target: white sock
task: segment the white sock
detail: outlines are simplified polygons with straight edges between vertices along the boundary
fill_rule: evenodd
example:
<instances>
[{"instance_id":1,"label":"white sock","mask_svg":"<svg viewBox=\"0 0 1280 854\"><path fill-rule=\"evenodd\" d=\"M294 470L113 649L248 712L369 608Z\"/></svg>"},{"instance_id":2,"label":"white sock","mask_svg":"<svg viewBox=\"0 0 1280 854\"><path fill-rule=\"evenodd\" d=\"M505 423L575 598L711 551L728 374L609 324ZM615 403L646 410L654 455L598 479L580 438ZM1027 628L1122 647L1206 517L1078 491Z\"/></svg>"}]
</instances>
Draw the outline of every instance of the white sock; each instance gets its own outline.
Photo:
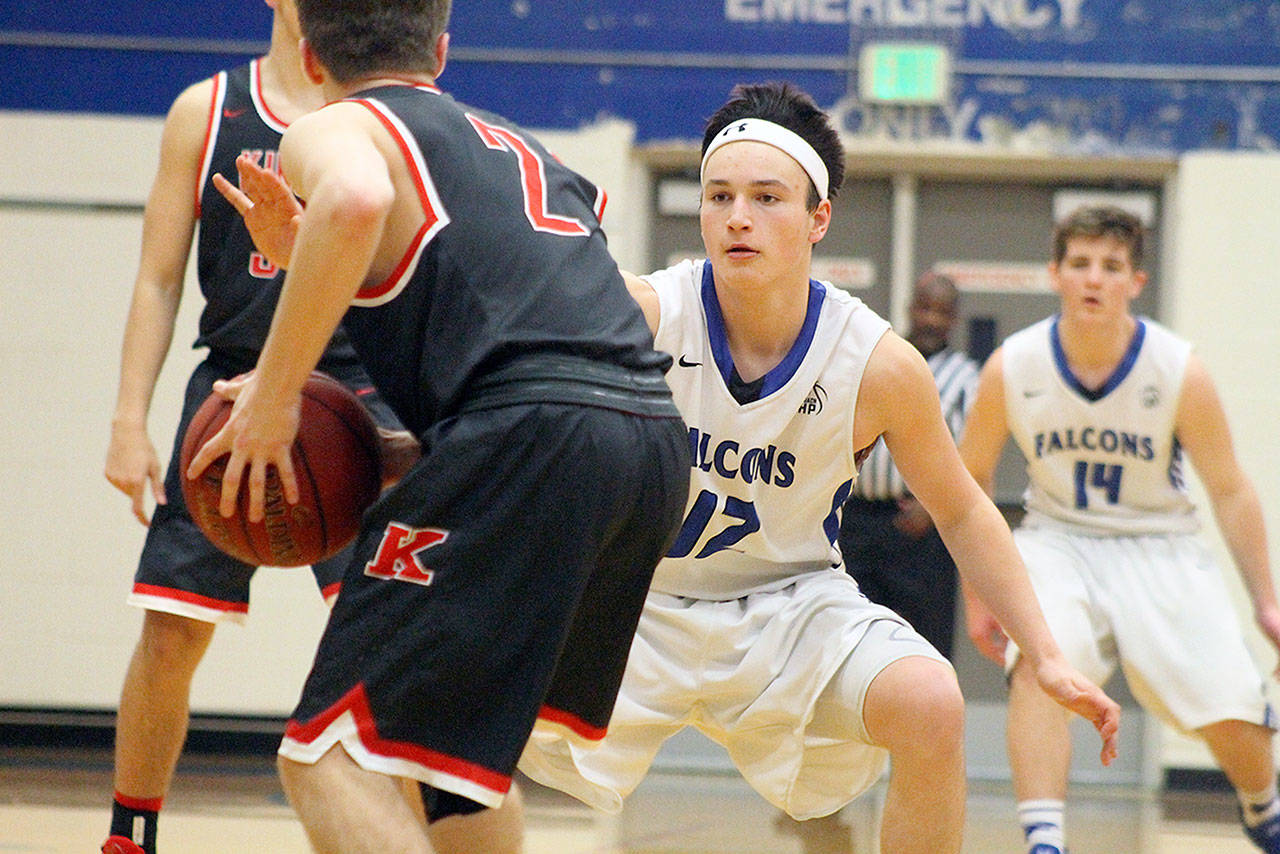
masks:
<instances>
[{"instance_id":1,"label":"white sock","mask_svg":"<svg viewBox=\"0 0 1280 854\"><path fill-rule=\"evenodd\" d=\"M1065 851L1064 801L1060 800L1048 799L1020 801L1017 806L1018 816L1029 849L1038 844L1048 844Z\"/></svg>"},{"instance_id":2,"label":"white sock","mask_svg":"<svg viewBox=\"0 0 1280 854\"><path fill-rule=\"evenodd\" d=\"M1242 807L1245 825L1249 827L1255 827L1276 815L1280 815L1280 798L1277 794L1277 785L1274 779L1267 788L1259 792L1248 792L1241 790L1237 790L1237 796Z\"/></svg>"}]
</instances>

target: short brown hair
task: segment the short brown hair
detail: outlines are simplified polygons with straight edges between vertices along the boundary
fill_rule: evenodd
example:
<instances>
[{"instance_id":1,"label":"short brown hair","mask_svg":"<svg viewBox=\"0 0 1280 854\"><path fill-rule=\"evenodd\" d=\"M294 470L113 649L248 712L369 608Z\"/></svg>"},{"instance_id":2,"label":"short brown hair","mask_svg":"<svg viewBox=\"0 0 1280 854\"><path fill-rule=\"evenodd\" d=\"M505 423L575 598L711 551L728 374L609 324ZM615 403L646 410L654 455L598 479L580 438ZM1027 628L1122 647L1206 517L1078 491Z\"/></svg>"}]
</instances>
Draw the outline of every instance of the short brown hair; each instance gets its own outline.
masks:
<instances>
[{"instance_id":1,"label":"short brown hair","mask_svg":"<svg viewBox=\"0 0 1280 854\"><path fill-rule=\"evenodd\" d=\"M1056 225L1053 235L1053 262L1060 263L1065 256L1069 239L1077 237L1111 237L1129 248L1131 266L1137 270L1143 265L1145 229L1139 217L1119 207L1107 205L1079 207Z\"/></svg>"},{"instance_id":2,"label":"short brown hair","mask_svg":"<svg viewBox=\"0 0 1280 854\"><path fill-rule=\"evenodd\" d=\"M336 80L345 83L371 73L436 73L435 41L447 28L451 6L450 0L297 0L301 31L319 60Z\"/></svg>"},{"instance_id":3,"label":"short brown hair","mask_svg":"<svg viewBox=\"0 0 1280 854\"><path fill-rule=\"evenodd\" d=\"M717 133L733 121L748 118L758 118L772 122L796 133L813 147L827 169L829 178L828 195L831 199L836 196L844 178L844 158L843 145L827 114L819 108L808 93L787 82L773 81L760 84L739 84L730 92L730 97L706 123L701 149L704 154ZM807 206L810 211L816 209L820 200L816 189L811 183Z\"/></svg>"}]
</instances>

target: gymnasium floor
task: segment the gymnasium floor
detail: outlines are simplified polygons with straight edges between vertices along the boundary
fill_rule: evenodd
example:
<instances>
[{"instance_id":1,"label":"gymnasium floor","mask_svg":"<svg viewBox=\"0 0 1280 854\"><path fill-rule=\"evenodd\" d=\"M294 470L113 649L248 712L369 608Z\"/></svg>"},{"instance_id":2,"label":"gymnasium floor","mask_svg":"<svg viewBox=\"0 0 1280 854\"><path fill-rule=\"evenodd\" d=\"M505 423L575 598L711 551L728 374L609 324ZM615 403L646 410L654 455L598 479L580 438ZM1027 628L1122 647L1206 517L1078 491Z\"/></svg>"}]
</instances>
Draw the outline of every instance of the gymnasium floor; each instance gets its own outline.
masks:
<instances>
[{"instance_id":1,"label":"gymnasium floor","mask_svg":"<svg viewBox=\"0 0 1280 854\"><path fill-rule=\"evenodd\" d=\"M779 820L776 812L732 776L651 774L618 817L594 813L572 799L525 781L528 826L526 854L875 854L875 818L883 791L879 786L830 820L797 824ZM310 849L280 790L269 754L234 756L198 755L183 759L161 823L160 841L164 854L302 854ZM110 753L103 748L0 747L0 854L92 854L104 835L108 813L104 801L110 790ZM1073 854L1247 854L1254 851L1236 827L1231 796L1221 792L1183 792L1149 795L1118 787L1076 788L1068 819ZM1006 784L974 783L970 785L965 854L1020 854L1019 835L1012 822L1012 797Z\"/></svg>"}]
</instances>

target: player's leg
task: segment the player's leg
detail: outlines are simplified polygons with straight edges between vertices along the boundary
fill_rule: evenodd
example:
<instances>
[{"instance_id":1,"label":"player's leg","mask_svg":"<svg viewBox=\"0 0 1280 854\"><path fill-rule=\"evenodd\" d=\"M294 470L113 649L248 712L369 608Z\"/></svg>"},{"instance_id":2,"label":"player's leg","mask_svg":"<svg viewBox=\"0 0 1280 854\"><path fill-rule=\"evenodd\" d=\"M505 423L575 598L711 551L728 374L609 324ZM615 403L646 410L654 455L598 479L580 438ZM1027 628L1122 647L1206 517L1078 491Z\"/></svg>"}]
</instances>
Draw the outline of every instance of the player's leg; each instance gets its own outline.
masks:
<instances>
[{"instance_id":1,"label":"player's leg","mask_svg":"<svg viewBox=\"0 0 1280 854\"><path fill-rule=\"evenodd\" d=\"M468 854L475 851L477 840L484 840L485 854L519 854L523 849L524 826L522 797L518 786L513 783L500 807L488 808L473 813L454 815L431 821L428 826L428 835L433 851L437 854Z\"/></svg>"},{"instance_id":2,"label":"player's leg","mask_svg":"<svg viewBox=\"0 0 1280 854\"><path fill-rule=\"evenodd\" d=\"M1067 712L1050 698L1040 687L1030 667L1021 658L1010 676L1006 739L1020 821L1029 851L1039 854L1054 854L1065 850L1064 810L1071 756L1071 746Z\"/></svg>"},{"instance_id":3,"label":"player's leg","mask_svg":"<svg viewBox=\"0 0 1280 854\"><path fill-rule=\"evenodd\" d=\"M441 792L424 793L424 785L412 778L396 778L399 788L420 826L426 830L434 854L464 854L475 849L478 840L484 840L485 851L495 854L520 854L523 842L523 799L518 785L513 782L501 806L471 812L429 817L426 802L429 796L438 801Z\"/></svg>"},{"instance_id":4,"label":"player's leg","mask_svg":"<svg viewBox=\"0 0 1280 854\"><path fill-rule=\"evenodd\" d=\"M289 801L301 820L313 848L320 854L339 852L346 854L382 854L389 851L429 854L431 850L421 823L402 794L397 778L363 769L350 759L340 745L335 745L313 764L303 764L281 757L278 763L281 781Z\"/></svg>"},{"instance_id":5,"label":"player's leg","mask_svg":"<svg viewBox=\"0 0 1280 854\"><path fill-rule=\"evenodd\" d=\"M1272 744L1275 717L1263 689L1264 681L1247 646L1237 610L1212 552L1197 537L1176 535L1121 538L1113 547L1119 559L1110 561L1111 577L1127 586L1114 592L1112 620L1130 689L1142 705L1178 727L1201 735L1237 794L1247 834L1262 850L1280 854L1280 802L1276 796L1276 773ZM1203 626L1214 626L1213 632L1203 632ZM1115 573L1116 567L1131 571Z\"/></svg>"},{"instance_id":6,"label":"player's leg","mask_svg":"<svg viewBox=\"0 0 1280 854\"><path fill-rule=\"evenodd\" d=\"M1240 798L1243 820L1250 838L1263 850L1271 854L1280 853L1280 801L1277 797L1276 772L1272 750L1273 731L1267 727L1241 720L1218 721L1199 730L1224 773Z\"/></svg>"},{"instance_id":7,"label":"player's leg","mask_svg":"<svg viewBox=\"0 0 1280 854\"><path fill-rule=\"evenodd\" d=\"M149 609L125 677L116 724L114 786L115 790L111 834L131 839L149 853L155 850L155 815L166 795L187 733L189 719L188 702L192 677L209 644L216 626L212 623Z\"/></svg>"},{"instance_id":8,"label":"player's leg","mask_svg":"<svg viewBox=\"0 0 1280 854\"><path fill-rule=\"evenodd\" d=\"M1110 621L1097 604L1110 591L1100 591L1092 568L1103 567L1114 571L1120 559L1096 542L1107 538L1079 537L1043 529L1019 529L1013 534L1049 629L1067 661L1101 686L1117 666L1114 638L1110 636ZM1042 691L1033 671L1012 643L1009 648L1009 698L1006 727L1006 739L1020 823L1030 854L1059 854L1066 851L1065 804L1071 760L1070 714Z\"/></svg>"},{"instance_id":9,"label":"player's leg","mask_svg":"<svg viewBox=\"0 0 1280 854\"><path fill-rule=\"evenodd\" d=\"M875 678L867 690L862 717L871 742L890 751L892 770L881 823L881 851L887 854L959 851L963 829L966 786L963 742L964 714L963 699L953 670L940 660L915 655L890 663Z\"/></svg>"}]
</instances>

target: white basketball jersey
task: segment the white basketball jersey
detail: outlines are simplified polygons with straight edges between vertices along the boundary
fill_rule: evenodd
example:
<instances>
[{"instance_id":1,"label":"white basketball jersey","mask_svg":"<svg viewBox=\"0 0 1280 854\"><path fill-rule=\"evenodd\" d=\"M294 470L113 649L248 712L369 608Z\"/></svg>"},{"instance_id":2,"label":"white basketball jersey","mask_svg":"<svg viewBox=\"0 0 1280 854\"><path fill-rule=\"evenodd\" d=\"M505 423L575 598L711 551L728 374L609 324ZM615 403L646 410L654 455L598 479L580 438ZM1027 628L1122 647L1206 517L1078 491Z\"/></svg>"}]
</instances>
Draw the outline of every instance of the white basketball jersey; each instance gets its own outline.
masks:
<instances>
[{"instance_id":1,"label":"white basketball jersey","mask_svg":"<svg viewBox=\"0 0 1280 854\"><path fill-rule=\"evenodd\" d=\"M1183 455L1173 429L1191 345L1148 319L1140 319L1130 348L1112 376L1096 392L1086 389L1072 374L1060 344L1055 316L1014 334L1003 345L1004 390L1009 429L1028 462L1029 486L1026 493L1027 525L1056 527L1083 533L1125 535L1194 532L1199 526L1183 480Z\"/></svg>"},{"instance_id":2,"label":"white basketball jersey","mask_svg":"<svg viewBox=\"0 0 1280 854\"><path fill-rule=\"evenodd\" d=\"M805 324L789 354L765 377L759 400L739 405L727 387L733 364L708 262L686 262L646 277L658 293L661 316L654 344L677 360L666 377L688 427L693 460L691 487L686 518L673 547L655 572L652 589L673 595L725 600L784 586L798 574L840 566L837 538L841 509L856 475L853 423L858 390L869 355L889 325L857 299L824 283L812 282Z\"/></svg>"}]
</instances>

